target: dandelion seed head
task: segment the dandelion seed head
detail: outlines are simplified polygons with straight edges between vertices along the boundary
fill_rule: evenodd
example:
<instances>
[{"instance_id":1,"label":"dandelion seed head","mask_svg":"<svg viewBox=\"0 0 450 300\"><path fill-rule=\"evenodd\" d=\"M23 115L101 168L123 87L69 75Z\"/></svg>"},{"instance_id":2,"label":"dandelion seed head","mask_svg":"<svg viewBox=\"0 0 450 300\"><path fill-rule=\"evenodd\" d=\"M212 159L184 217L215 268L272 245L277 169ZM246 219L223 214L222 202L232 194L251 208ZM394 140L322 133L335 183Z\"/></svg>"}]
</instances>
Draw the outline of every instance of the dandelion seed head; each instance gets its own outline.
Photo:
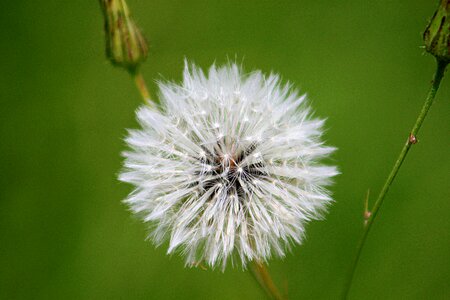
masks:
<instances>
[{"instance_id":1,"label":"dandelion seed head","mask_svg":"<svg viewBox=\"0 0 450 300\"><path fill-rule=\"evenodd\" d=\"M137 111L137 117L142 129L130 130L126 141L131 150L125 152L125 167L119 179L132 184L136 187L125 201L134 212L151 225L150 236L156 244L169 240L168 254L178 250L185 256L187 265L197 265L202 261L213 267L220 266L223 270L228 262L239 263L244 267L249 260L264 262L274 255L282 257L292 244L301 243L307 221L321 218L327 206L332 200L326 188L337 173L336 167L321 165L320 159L329 155L335 148L327 146L321 141L323 121L312 117L304 95L300 96L288 85L282 85L278 76L273 74L266 76L259 72L245 74L235 63L222 67L212 66L207 75L195 66L186 66L182 83L160 83L162 113L143 106Z\"/></svg>"}]
</instances>

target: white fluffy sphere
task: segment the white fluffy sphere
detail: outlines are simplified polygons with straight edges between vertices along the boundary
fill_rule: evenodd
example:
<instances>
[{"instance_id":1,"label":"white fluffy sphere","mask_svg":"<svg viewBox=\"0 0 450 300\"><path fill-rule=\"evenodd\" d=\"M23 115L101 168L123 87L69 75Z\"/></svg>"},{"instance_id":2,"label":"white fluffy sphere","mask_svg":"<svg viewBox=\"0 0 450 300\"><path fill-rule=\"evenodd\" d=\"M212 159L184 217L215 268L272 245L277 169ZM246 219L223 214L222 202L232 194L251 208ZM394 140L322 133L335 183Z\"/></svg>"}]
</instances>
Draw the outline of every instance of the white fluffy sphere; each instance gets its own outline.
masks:
<instances>
[{"instance_id":1,"label":"white fluffy sphere","mask_svg":"<svg viewBox=\"0 0 450 300\"><path fill-rule=\"evenodd\" d=\"M246 262L253 260L264 262L273 255L282 256L292 243L301 243L307 221L319 218L332 200L324 187L330 184L330 179L338 173L336 167L321 165L319 160L334 151L333 147L325 146L321 140L323 120L312 118L304 95L300 96L287 85L281 85L279 77L275 75L265 76L259 72L245 74L234 64L218 68L212 65L207 76L195 66L186 67L182 84L160 83L162 113L143 105L136 114L142 129L130 130L127 142L131 149L125 153L125 167L119 179L132 184L136 187L125 201L135 213L151 224L150 235L158 245L169 238L169 254L179 248L186 257L186 263L193 266L203 261L212 267L219 265L224 269L227 263L239 260L245 268Z\"/></svg>"}]
</instances>

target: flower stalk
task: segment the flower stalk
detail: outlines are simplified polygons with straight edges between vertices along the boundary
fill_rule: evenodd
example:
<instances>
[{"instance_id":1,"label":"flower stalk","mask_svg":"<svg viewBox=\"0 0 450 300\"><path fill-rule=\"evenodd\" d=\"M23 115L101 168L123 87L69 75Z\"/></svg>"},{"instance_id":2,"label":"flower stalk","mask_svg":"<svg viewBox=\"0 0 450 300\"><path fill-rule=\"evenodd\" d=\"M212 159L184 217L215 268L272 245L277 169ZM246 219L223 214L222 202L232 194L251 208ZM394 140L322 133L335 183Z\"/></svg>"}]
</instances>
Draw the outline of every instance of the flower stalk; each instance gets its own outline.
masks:
<instances>
[{"instance_id":1,"label":"flower stalk","mask_svg":"<svg viewBox=\"0 0 450 300\"><path fill-rule=\"evenodd\" d=\"M437 58L437 66L431 86L421 111L397 159L385 183L378 196L376 201L365 222L363 233L357 247L356 254L352 263L343 292L343 299L347 299L358 263L369 232L374 222L380 208L394 180L412 145L417 144L417 139L416 137L433 103L441 82L444 76L448 62Z\"/></svg>"},{"instance_id":2,"label":"flower stalk","mask_svg":"<svg viewBox=\"0 0 450 300\"><path fill-rule=\"evenodd\" d=\"M251 273L260 286L264 291L270 299L281 300L286 299L279 291L272 279L269 272L264 264L253 261L250 266Z\"/></svg>"},{"instance_id":3,"label":"flower stalk","mask_svg":"<svg viewBox=\"0 0 450 300\"><path fill-rule=\"evenodd\" d=\"M131 73L132 76L135 82L137 88L144 102L149 106L153 108L156 106L154 101L152 100L142 73L138 71L139 72L135 72Z\"/></svg>"}]
</instances>

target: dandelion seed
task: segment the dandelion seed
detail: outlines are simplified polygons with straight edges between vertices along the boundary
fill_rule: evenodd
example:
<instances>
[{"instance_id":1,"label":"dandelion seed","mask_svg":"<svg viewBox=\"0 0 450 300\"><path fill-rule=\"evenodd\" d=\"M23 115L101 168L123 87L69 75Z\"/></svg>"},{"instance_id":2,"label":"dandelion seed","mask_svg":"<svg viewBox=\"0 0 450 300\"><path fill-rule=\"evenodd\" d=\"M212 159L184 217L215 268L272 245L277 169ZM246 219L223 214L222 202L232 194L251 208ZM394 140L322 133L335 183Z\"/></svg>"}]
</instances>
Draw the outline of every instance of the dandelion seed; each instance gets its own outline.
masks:
<instances>
[{"instance_id":1,"label":"dandelion seed","mask_svg":"<svg viewBox=\"0 0 450 300\"><path fill-rule=\"evenodd\" d=\"M312 118L304 96L300 96L287 85L281 85L278 75L265 76L259 72L244 74L235 64L219 68L212 65L207 76L195 66L185 68L183 82L179 85L172 83L160 83L161 101L164 112L158 112L144 105L138 110L137 116L142 128L130 131L126 141L132 150L125 152L125 168L119 179L132 184L136 187L125 201L133 211L152 225L150 235L157 245L169 239L169 254L179 249L186 258L186 265L196 265L200 262L206 262L212 268L220 265L223 270L228 262L234 263L239 261L243 267L252 259L263 263L273 256L283 256L292 243L301 243L307 222L321 217L327 206L332 200L325 187L331 183L331 178L338 173L336 167L320 165L320 159L333 152L336 148L325 146L321 140L323 120Z\"/></svg>"}]
</instances>

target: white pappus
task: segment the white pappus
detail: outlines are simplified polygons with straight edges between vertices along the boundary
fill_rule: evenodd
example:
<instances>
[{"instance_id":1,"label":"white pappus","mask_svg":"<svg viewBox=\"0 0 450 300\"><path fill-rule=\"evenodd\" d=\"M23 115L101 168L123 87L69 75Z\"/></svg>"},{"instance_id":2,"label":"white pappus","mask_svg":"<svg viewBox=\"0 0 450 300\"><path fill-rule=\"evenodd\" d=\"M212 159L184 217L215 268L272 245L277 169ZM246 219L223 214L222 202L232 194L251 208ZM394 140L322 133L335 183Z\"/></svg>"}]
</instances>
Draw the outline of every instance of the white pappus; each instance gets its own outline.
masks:
<instances>
[{"instance_id":1,"label":"white pappus","mask_svg":"<svg viewBox=\"0 0 450 300\"><path fill-rule=\"evenodd\" d=\"M137 117L142 129L130 130L126 141L131 150L124 152L125 166L119 180L135 185L135 189L125 201L134 212L151 225L150 236L158 245L168 238L169 242L168 254L179 248L186 259L186 265L195 265L203 261L212 267L219 265L225 270L226 262L239 260L244 268L248 261L266 262L272 255L283 256L292 243L300 244L304 235L306 221L320 218L332 199L325 187L338 172L335 166L320 165L320 159L330 154L336 148L325 146L321 140L324 121L312 117L304 95L300 96L288 84L282 85L277 75L264 76L260 71L246 74L235 63L221 67L212 66L207 75L194 65L190 67L186 64L182 84L159 83L162 113L144 105L137 111Z\"/></svg>"}]
</instances>

